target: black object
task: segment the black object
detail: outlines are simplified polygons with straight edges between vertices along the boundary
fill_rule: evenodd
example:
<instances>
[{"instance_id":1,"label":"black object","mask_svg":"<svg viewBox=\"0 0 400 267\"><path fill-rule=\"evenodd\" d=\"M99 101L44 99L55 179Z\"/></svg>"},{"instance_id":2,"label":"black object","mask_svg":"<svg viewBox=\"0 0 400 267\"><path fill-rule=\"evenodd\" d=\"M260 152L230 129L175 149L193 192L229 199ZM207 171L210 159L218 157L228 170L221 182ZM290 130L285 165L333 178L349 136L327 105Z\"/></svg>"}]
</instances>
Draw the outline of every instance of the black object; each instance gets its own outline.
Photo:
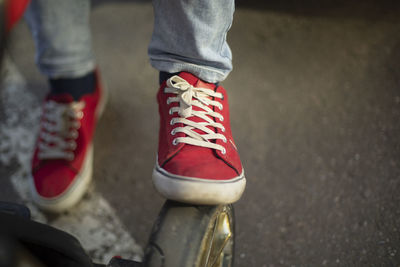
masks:
<instances>
[{"instance_id":1,"label":"black object","mask_svg":"<svg viewBox=\"0 0 400 267\"><path fill-rule=\"evenodd\" d=\"M23 205L14 203L0 201L0 212L1 212L22 217L28 219L32 218L31 217L30 209Z\"/></svg>"},{"instance_id":2,"label":"black object","mask_svg":"<svg viewBox=\"0 0 400 267\"><path fill-rule=\"evenodd\" d=\"M42 224L12 213L6 212L0 212L0 251L10 251L14 254L18 254L18 248L22 248L28 252L45 266L72 267L93 267L91 260L86 254L78 240L72 236L64 232L47 225ZM3 262L0 262L0 266L4 266L6 260L3 259ZM16 259L7 259L11 261ZM6 244L14 244L10 246ZM1 242L3 240L8 242Z\"/></svg>"}]
</instances>

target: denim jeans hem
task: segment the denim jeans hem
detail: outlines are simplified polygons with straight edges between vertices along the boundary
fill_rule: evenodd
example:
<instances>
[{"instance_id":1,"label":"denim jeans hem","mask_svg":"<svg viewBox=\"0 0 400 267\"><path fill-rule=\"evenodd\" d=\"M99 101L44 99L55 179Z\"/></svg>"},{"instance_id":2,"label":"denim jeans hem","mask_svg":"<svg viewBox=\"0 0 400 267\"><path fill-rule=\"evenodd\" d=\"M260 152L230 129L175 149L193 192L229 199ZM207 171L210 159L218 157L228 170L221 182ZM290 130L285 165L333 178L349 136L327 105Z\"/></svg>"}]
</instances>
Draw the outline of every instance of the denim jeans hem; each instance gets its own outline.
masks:
<instances>
[{"instance_id":1,"label":"denim jeans hem","mask_svg":"<svg viewBox=\"0 0 400 267\"><path fill-rule=\"evenodd\" d=\"M74 78L83 76L93 71L96 67L96 65L94 61L87 61L89 62L84 62L72 64L65 65L51 64L47 64L42 62L38 63L41 73L45 75L50 78Z\"/></svg>"}]
</instances>

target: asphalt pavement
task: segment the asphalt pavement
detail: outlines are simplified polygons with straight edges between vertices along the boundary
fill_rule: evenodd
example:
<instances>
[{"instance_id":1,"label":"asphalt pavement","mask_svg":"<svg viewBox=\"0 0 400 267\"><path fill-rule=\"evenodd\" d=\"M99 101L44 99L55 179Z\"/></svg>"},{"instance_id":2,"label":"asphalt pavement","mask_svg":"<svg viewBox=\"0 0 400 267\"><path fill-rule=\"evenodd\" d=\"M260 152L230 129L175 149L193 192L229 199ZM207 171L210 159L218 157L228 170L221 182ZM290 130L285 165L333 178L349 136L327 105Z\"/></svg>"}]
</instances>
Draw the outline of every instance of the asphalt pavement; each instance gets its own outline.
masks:
<instances>
[{"instance_id":1,"label":"asphalt pavement","mask_svg":"<svg viewBox=\"0 0 400 267\"><path fill-rule=\"evenodd\" d=\"M238 1L233 25L228 37L234 56L234 70L222 85L228 90L233 134L241 155L248 183L244 196L235 206L237 226L235 267L289 266L400 266L400 4L395 1L288 1ZM110 91L108 106L98 125L95 141L94 174L94 189L108 204L133 241L128 241L143 247L147 240L151 227L164 200L153 189L151 177L157 149L158 117L155 96L158 86L157 73L148 63L147 48L151 35L153 13L150 1L95 1L91 19L95 53L104 78ZM32 96L28 101L37 114L47 89L46 81L34 66L34 46L26 25L21 22L14 31L10 46L10 57L26 82L25 86ZM21 159L15 155L30 153L32 143L24 147L8 136L0 147L0 174L4 183L0 188L0 200L20 201L20 191L8 178L22 168ZM0 117L3 127L0 136L6 135L6 125L16 127L18 120L24 120L26 130L38 117L27 118L22 115L13 122L7 122L7 115L22 110L4 102ZM15 95L13 103L27 96Z\"/></svg>"}]
</instances>

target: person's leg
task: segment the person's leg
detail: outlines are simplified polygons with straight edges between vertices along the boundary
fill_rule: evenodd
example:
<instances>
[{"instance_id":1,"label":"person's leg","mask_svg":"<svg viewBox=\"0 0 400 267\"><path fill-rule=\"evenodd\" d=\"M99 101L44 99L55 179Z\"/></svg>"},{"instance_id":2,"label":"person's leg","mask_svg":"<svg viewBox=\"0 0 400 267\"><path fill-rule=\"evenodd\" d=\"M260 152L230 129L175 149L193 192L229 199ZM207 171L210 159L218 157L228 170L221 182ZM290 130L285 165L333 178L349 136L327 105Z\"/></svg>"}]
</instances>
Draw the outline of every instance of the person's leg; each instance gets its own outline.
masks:
<instances>
[{"instance_id":1,"label":"person's leg","mask_svg":"<svg viewBox=\"0 0 400 267\"><path fill-rule=\"evenodd\" d=\"M231 26L233 18L234 8L234 0L178 1L173 1L153 0L155 18L153 35L149 47L149 55L152 66L158 70L170 73L176 73L182 71L189 71L201 79L211 83L215 83L224 80L232 69L232 53L226 41L227 33Z\"/></svg>"},{"instance_id":2,"label":"person's leg","mask_svg":"<svg viewBox=\"0 0 400 267\"><path fill-rule=\"evenodd\" d=\"M238 153L230 129L228 99L225 89L215 84L225 79L232 69L231 52L226 40L226 35L231 25L234 9L234 0L216 1L212 0L194 1L183 0L171 1L155 0L154 5L155 21L154 32L149 48L150 63L160 71L161 86L157 96L159 105L160 123L158 154L156 165L153 172L153 179L156 189L165 197L179 201L197 204L223 204L235 202L240 198L244 190L246 181Z\"/></svg>"},{"instance_id":3,"label":"person's leg","mask_svg":"<svg viewBox=\"0 0 400 267\"><path fill-rule=\"evenodd\" d=\"M33 34L37 50L36 59L40 71L49 78L50 92L44 102L39 136L32 161L32 190L34 201L42 208L52 211L62 211L74 205L82 196L86 190L92 175L92 140L96 122L104 101L103 92L95 66L91 44L91 37L89 23L90 0L32 0L26 14L26 18Z\"/></svg>"},{"instance_id":4,"label":"person's leg","mask_svg":"<svg viewBox=\"0 0 400 267\"><path fill-rule=\"evenodd\" d=\"M89 24L90 4L90 0L32 0L26 12L25 17L33 35L36 47L36 61L41 72L46 76L50 78L68 78L81 77L95 69L95 64L92 49L90 28Z\"/></svg>"}]
</instances>

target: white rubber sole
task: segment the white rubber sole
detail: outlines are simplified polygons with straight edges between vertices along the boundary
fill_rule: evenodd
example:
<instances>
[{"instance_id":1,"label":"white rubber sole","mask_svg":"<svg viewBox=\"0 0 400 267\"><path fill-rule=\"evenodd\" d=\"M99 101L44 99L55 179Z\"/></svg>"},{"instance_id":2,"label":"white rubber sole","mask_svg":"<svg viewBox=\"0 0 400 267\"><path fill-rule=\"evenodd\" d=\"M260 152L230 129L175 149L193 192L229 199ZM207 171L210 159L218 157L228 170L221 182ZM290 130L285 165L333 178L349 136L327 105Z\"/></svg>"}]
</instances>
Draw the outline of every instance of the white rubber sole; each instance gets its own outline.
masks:
<instances>
[{"instance_id":1,"label":"white rubber sole","mask_svg":"<svg viewBox=\"0 0 400 267\"><path fill-rule=\"evenodd\" d=\"M243 171L241 175L228 181L212 180L180 176L172 174L163 169L156 162L156 166L153 171L153 182L157 191L163 196L168 199L191 204L208 205L230 204L239 200L246 186L246 179Z\"/></svg>"},{"instance_id":2,"label":"white rubber sole","mask_svg":"<svg viewBox=\"0 0 400 267\"><path fill-rule=\"evenodd\" d=\"M57 197L51 198L46 198L39 195L34 184L33 177L30 180L30 184L33 201L42 209L51 212L62 212L70 208L76 204L80 200L87 190L92 179L93 161L93 147L94 146L90 145L86 156L81 169L77 175L73 182L67 190L61 195Z\"/></svg>"},{"instance_id":3,"label":"white rubber sole","mask_svg":"<svg viewBox=\"0 0 400 267\"><path fill-rule=\"evenodd\" d=\"M46 198L41 196L37 191L35 186L33 176L30 180L30 185L32 197L34 202L42 209L50 212L59 213L67 210L77 204L86 192L89 186L92 179L93 167L93 146L94 145L90 144L87 151L87 154L83 163L80 171L77 175L73 182L67 190L60 196L53 198ZM106 87L104 82L102 82L103 88L101 97L95 113L96 119L96 123L100 118L105 108L108 98L108 90Z\"/></svg>"}]
</instances>

